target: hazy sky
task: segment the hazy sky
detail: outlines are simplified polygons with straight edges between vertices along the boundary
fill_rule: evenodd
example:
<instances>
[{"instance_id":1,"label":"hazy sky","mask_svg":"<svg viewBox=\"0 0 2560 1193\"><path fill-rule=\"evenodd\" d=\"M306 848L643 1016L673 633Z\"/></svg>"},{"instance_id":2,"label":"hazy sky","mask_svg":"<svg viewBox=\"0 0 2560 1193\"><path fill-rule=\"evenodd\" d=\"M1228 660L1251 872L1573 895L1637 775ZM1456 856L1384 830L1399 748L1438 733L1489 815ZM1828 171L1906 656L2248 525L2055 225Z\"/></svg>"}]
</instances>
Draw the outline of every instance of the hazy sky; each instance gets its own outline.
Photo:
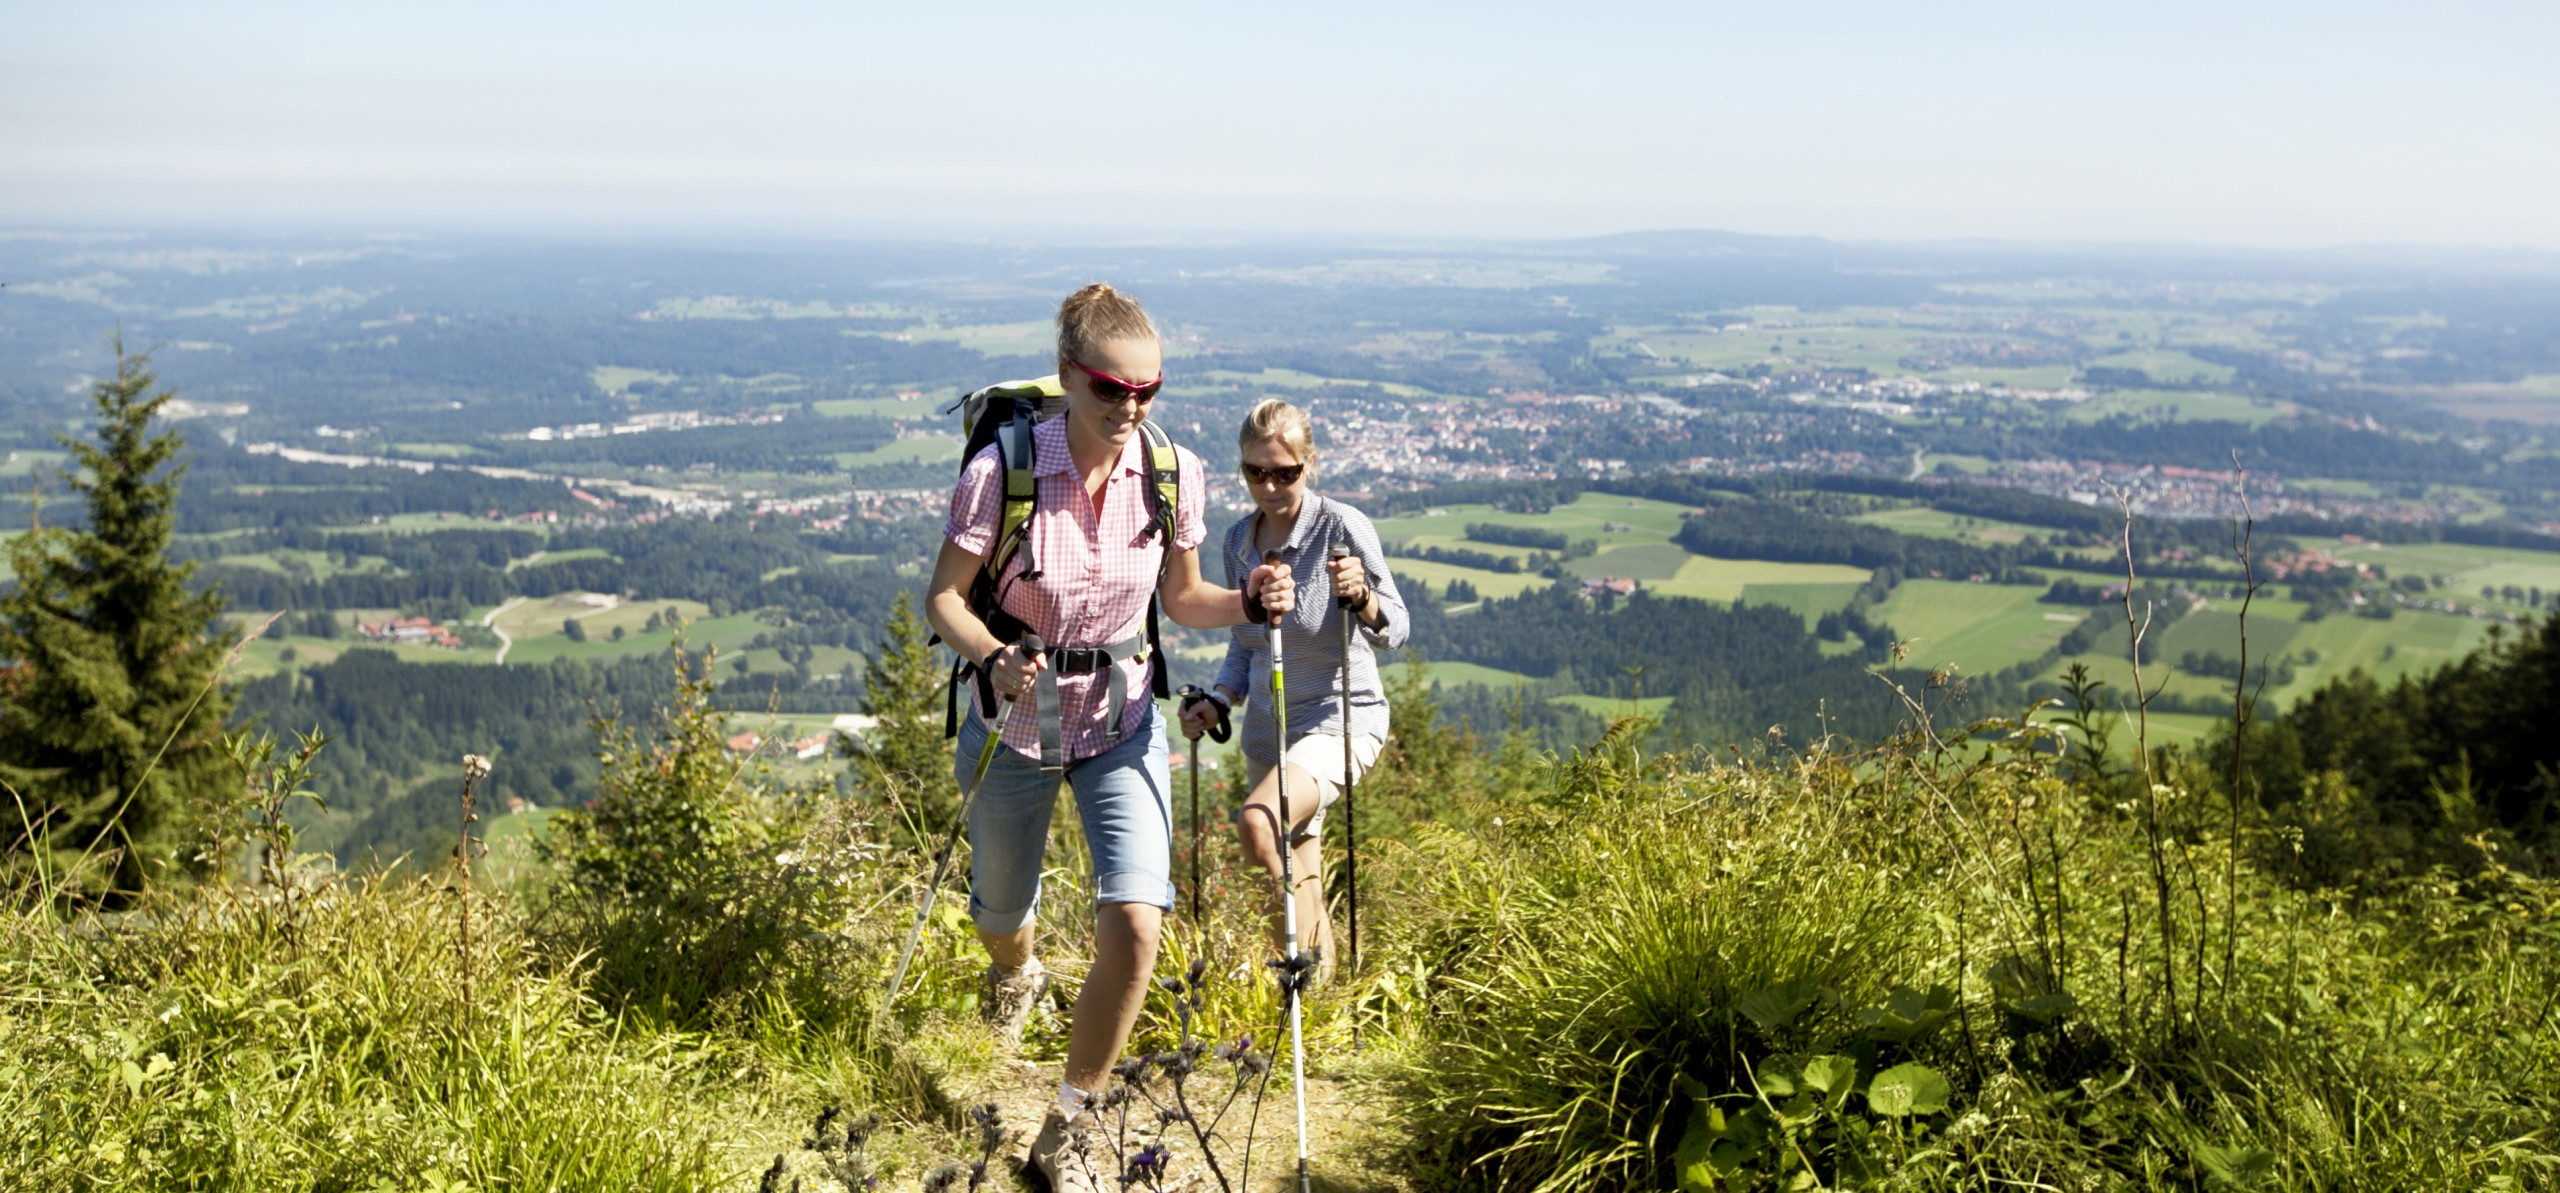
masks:
<instances>
[{"instance_id":1,"label":"hazy sky","mask_svg":"<svg viewBox=\"0 0 2560 1193\"><path fill-rule=\"evenodd\" d=\"M2159 240L2280 245L2382 242L2560 247L2560 3L2080 3L1246 4L936 3L255 3L0 0L0 222L309 223L364 227L458 226L1200 231L1552 236L1677 227L1891 239Z\"/></svg>"}]
</instances>

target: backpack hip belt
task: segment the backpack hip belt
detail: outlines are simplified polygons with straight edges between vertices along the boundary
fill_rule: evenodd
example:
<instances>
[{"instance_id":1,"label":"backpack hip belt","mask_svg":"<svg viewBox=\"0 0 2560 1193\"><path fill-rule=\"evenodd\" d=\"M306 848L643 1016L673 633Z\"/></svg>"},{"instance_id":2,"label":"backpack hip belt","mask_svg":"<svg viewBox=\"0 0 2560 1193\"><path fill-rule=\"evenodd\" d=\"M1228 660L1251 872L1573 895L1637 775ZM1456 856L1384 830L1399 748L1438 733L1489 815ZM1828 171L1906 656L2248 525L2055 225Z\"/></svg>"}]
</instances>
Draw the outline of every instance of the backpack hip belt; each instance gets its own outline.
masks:
<instances>
[{"instance_id":1,"label":"backpack hip belt","mask_svg":"<svg viewBox=\"0 0 2560 1193\"><path fill-rule=\"evenodd\" d=\"M1052 665L1039 673L1037 683L1037 711L1041 748L1042 773L1055 774L1064 772L1059 676L1085 674L1100 670L1107 671L1107 691L1111 709L1107 733L1115 742L1122 736L1125 710L1129 699L1126 672L1117 664L1129 660L1150 657L1148 638L1142 633L1101 647L1051 648L1047 656Z\"/></svg>"}]
</instances>

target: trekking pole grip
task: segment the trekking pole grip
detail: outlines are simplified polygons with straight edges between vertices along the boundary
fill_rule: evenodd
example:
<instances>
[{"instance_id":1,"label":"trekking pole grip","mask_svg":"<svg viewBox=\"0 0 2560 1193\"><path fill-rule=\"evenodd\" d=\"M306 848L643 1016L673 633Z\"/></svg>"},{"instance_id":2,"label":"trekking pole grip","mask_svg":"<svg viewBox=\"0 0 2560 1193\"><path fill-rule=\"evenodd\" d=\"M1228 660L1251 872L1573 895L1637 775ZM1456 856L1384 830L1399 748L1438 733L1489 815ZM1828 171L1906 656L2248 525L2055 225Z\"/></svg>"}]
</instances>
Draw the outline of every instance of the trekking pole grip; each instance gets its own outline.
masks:
<instances>
[{"instance_id":1,"label":"trekking pole grip","mask_svg":"<svg viewBox=\"0 0 2560 1193\"><path fill-rule=\"evenodd\" d=\"M1274 548L1264 550L1262 557L1263 565L1276 565L1282 562L1282 554L1280 550ZM1276 626L1282 618L1279 614L1271 613L1266 606L1263 610L1264 620Z\"/></svg>"}]
</instances>

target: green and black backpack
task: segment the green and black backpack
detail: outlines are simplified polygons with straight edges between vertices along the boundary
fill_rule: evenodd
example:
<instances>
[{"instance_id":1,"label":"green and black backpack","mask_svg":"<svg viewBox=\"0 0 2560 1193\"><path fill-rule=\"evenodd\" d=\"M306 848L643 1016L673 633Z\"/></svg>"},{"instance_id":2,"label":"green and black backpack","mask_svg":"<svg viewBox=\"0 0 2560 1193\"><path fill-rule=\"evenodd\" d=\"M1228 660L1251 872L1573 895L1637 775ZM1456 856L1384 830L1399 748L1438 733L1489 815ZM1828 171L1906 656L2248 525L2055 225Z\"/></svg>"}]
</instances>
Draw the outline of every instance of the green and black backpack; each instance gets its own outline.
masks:
<instances>
[{"instance_id":1,"label":"green and black backpack","mask_svg":"<svg viewBox=\"0 0 2560 1193\"><path fill-rule=\"evenodd\" d=\"M987 560L968 590L967 605L1002 642L1017 642L1030 628L1000 607L1001 584L1041 574L1029 548L1028 528L1037 502L1033 432L1035 425L1064 412L1066 396L1057 376L1006 382L969 393L944 411L960 413L965 437L961 468L991 444L997 447L1004 488L997 534ZM1147 464L1148 535L1159 536L1169 558L1179 506L1179 460L1173 441L1153 420L1140 422ZM1159 595L1151 592L1142 641L1108 646L1050 648L1053 667L1067 675L1095 670L1138 652L1148 660L1151 691L1160 699L1170 697L1168 674L1159 643ZM947 698L946 736L956 735L958 691L966 683L974 683L981 713L992 722L998 712L992 683L972 659L955 659ZM1055 707L1044 710L1044 731L1055 723ZM1012 578L1004 575L1018 555L1022 565Z\"/></svg>"}]
</instances>

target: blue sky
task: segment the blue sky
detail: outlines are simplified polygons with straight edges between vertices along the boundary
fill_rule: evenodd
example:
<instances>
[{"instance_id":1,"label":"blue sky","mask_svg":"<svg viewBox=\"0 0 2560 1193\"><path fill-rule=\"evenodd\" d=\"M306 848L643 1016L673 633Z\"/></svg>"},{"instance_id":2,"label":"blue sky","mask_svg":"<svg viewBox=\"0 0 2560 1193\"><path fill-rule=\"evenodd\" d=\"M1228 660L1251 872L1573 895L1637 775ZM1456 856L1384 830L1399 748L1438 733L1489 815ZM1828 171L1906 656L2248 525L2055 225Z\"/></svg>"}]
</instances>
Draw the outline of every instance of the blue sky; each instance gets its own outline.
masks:
<instances>
[{"instance_id":1,"label":"blue sky","mask_svg":"<svg viewBox=\"0 0 2560 1193\"><path fill-rule=\"evenodd\" d=\"M2560 246L2560 3L1982 3L1241 5L724 3L0 3L0 221L454 227L1166 234L1444 234L1517 238L1687 227L1864 239L2134 240L2290 246L2365 243Z\"/></svg>"}]
</instances>

